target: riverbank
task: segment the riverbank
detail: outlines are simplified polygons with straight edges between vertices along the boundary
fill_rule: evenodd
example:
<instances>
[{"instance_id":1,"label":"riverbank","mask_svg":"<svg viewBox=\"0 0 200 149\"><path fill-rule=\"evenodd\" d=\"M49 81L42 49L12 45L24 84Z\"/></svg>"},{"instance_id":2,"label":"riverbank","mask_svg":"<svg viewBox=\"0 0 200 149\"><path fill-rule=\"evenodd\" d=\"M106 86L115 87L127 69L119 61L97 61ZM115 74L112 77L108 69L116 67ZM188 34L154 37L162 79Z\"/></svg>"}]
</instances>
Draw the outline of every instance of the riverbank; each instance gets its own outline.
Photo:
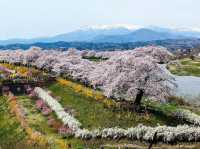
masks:
<instances>
[{"instance_id":1,"label":"riverbank","mask_svg":"<svg viewBox=\"0 0 200 149\"><path fill-rule=\"evenodd\" d=\"M182 97L185 101L190 103L194 105L200 105L200 59L197 59L193 60L188 58L184 58L186 59L176 60L177 61L168 65L167 64L168 71L166 68L166 72L167 70L169 74L170 72L175 79L175 83L177 84L177 88L175 91L176 94L175 95Z\"/></svg>"}]
</instances>

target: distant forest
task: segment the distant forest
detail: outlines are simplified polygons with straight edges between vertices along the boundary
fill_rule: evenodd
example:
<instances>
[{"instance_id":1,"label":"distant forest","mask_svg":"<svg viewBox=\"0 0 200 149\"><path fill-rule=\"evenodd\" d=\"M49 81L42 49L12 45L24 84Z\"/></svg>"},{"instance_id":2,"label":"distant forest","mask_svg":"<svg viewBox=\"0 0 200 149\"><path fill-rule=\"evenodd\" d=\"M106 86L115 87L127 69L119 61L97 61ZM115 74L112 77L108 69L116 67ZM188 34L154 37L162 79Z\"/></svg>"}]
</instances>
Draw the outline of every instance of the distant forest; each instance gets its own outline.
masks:
<instances>
[{"instance_id":1,"label":"distant forest","mask_svg":"<svg viewBox=\"0 0 200 149\"><path fill-rule=\"evenodd\" d=\"M178 40L170 39L168 40L161 40L145 42L124 43L99 43L79 42L62 42L48 43L44 43L24 44L14 44L2 46L0 46L1 51L2 50L11 49L15 50L16 49L25 49L23 50L30 48L31 46L35 46L40 47L44 49L54 49L65 50L68 48L76 48L80 50L86 50L86 49L99 51L114 50L118 50L118 49L122 50L132 49L136 47L151 45L163 46L168 48L171 52L172 51L179 49L186 49L199 48L200 46L200 39L182 39Z\"/></svg>"}]
</instances>

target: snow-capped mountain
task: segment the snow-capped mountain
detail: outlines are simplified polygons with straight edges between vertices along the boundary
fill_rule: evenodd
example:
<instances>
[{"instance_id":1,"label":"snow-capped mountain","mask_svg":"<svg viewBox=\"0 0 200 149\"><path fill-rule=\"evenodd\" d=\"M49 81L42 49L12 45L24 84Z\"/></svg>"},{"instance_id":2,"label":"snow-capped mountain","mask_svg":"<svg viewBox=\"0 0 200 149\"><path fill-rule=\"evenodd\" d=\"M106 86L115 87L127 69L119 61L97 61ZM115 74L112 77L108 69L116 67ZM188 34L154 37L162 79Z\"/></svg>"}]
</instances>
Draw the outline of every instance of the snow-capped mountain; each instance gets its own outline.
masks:
<instances>
[{"instance_id":1,"label":"snow-capped mountain","mask_svg":"<svg viewBox=\"0 0 200 149\"><path fill-rule=\"evenodd\" d=\"M0 45L3 45L19 43L27 44L39 42L45 42L47 43L63 41L68 42L95 42L93 43L100 42L109 42L118 43L144 41L162 40L169 39L174 39L195 38L200 38L200 29L198 28L167 28L152 26L147 26L147 27L135 25L117 24L115 25L97 25L85 27L82 28L68 33L58 35L51 37L42 38L26 39L15 39L0 41Z\"/></svg>"},{"instance_id":2,"label":"snow-capped mountain","mask_svg":"<svg viewBox=\"0 0 200 149\"><path fill-rule=\"evenodd\" d=\"M79 30L108 30L117 29L121 28L126 29L131 31L132 29L132 31L135 30L142 28L144 27L139 25L124 24L115 24L113 25L95 25L84 27L81 29Z\"/></svg>"},{"instance_id":3,"label":"snow-capped mountain","mask_svg":"<svg viewBox=\"0 0 200 149\"><path fill-rule=\"evenodd\" d=\"M200 28L166 28L153 26L149 26L151 27L147 27L150 29L158 32L165 32L178 35L180 36L191 37L200 38Z\"/></svg>"},{"instance_id":4,"label":"snow-capped mountain","mask_svg":"<svg viewBox=\"0 0 200 149\"><path fill-rule=\"evenodd\" d=\"M177 35L172 33L164 32L160 32L149 29L143 28L134 31L128 34L115 36L116 35L104 36L99 36L94 39L93 42L102 42L100 43L107 42L116 43L133 42L139 42L152 41L157 40L174 39L182 39L186 37L179 35Z\"/></svg>"}]
</instances>

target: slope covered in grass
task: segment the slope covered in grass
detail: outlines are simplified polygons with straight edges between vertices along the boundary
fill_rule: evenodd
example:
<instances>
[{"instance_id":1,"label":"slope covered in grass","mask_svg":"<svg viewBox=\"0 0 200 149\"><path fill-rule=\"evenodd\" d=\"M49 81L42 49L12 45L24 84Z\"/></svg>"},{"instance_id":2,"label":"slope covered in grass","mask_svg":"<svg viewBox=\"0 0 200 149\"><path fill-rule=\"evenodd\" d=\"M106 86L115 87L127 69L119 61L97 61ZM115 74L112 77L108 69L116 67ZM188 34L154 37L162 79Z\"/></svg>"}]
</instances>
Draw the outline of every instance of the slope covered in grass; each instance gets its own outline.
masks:
<instances>
[{"instance_id":1,"label":"slope covered in grass","mask_svg":"<svg viewBox=\"0 0 200 149\"><path fill-rule=\"evenodd\" d=\"M23 145L25 140L25 134L17 121L13 115L11 115L10 110L8 104L7 98L2 96L0 96L0 147L4 148L11 147L9 148L15 147L12 145L17 144Z\"/></svg>"},{"instance_id":2,"label":"slope covered in grass","mask_svg":"<svg viewBox=\"0 0 200 149\"><path fill-rule=\"evenodd\" d=\"M75 148L83 148L83 144L81 140L70 138L65 139L65 138L58 134L58 131L48 125L47 117L44 116L36 107L34 101L32 101L28 96L22 95L24 96L17 96L18 103L21 105L26 113L26 119L29 125L34 131L38 131L39 132L49 140L52 140L49 142L52 142L50 146L46 146L46 148L59 149L61 148L54 142L58 142L66 144L67 146L70 145Z\"/></svg>"},{"instance_id":3,"label":"slope covered in grass","mask_svg":"<svg viewBox=\"0 0 200 149\"><path fill-rule=\"evenodd\" d=\"M33 101L26 96L18 96L17 99L18 99L18 103L23 106L23 108L26 113L26 119L29 124L30 127L37 131L41 132L41 133L50 135L54 134L55 130L54 130L47 125L47 118L42 115L39 111L39 110L36 109L35 104Z\"/></svg>"},{"instance_id":4,"label":"slope covered in grass","mask_svg":"<svg viewBox=\"0 0 200 149\"><path fill-rule=\"evenodd\" d=\"M60 101L59 102L66 108L75 110L73 113L76 118L83 124L83 127L90 129L98 128L113 127L119 127L126 128L136 126L140 123L142 123L151 126L155 126L159 123L160 124L166 124L173 125L175 121L168 119L167 118L160 115L156 115L148 113L145 114L135 113L131 111L118 109L108 108L104 106L101 102L97 102L96 100L91 97L87 97L83 95L77 93L69 87L60 85L61 84L52 84L48 89L52 91L54 95L60 97Z\"/></svg>"},{"instance_id":5,"label":"slope covered in grass","mask_svg":"<svg viewBox=\"0 0 200 149\"><path fill-rule=\"evenodd\" d=\"M200 77L200 59L190 60L192 59L186 58L185 59L181 59L180 61L181 65L179 66L173 64L169 65L169 70L174 74L182 76L195 76Z\"/></svg>"}]
</instances>

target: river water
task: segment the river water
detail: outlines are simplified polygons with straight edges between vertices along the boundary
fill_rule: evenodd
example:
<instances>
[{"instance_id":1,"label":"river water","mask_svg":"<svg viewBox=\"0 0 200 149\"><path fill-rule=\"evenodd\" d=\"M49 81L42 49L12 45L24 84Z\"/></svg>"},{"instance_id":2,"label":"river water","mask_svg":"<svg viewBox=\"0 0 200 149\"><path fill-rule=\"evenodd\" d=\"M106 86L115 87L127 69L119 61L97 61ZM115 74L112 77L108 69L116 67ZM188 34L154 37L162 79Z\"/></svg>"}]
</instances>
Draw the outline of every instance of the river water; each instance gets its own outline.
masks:
<instances>
[{"instance_id":1,"label":"river water","mask_svg":"<svg viewBox=\"0 0 200 149\"><path fill-rule=\"evenodd\" d=\"M200 77L188 76L180 76L172 75L166 68L164 64L163 67L165 70L166 71L175 78L175 83L177 84L177 88L175 92L175 95L183 97L186 101L191 103L194 104L200 105Z\"/></svg>"}]
</instances>

